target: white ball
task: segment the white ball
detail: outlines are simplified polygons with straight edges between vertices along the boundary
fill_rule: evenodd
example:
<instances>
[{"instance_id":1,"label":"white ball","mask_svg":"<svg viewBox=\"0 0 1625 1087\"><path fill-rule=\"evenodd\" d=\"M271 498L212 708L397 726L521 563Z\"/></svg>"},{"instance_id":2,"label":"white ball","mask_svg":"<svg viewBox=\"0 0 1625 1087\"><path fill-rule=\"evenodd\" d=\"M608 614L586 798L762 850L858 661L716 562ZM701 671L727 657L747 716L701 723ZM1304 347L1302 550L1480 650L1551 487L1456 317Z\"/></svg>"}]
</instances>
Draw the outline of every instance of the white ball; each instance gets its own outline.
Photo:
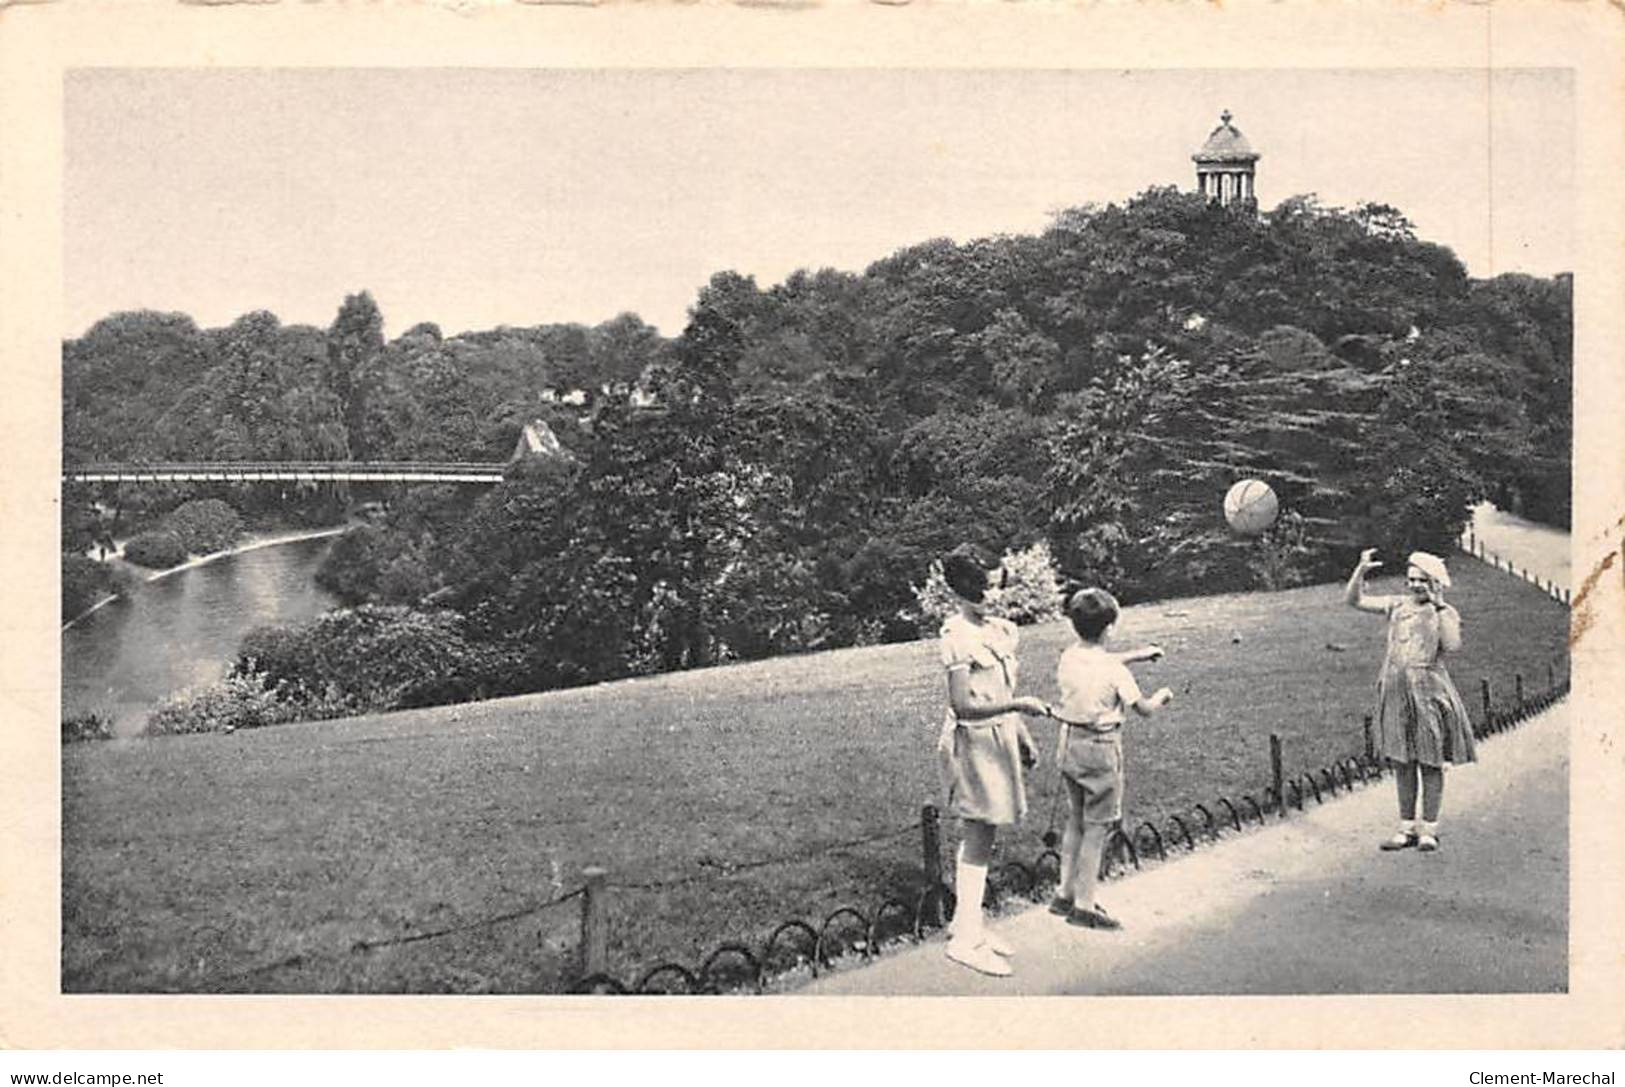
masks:
<instances>
[{"instance_id":1,"label":"white ball","mask_svg":"<svg viewBox=\"0 0 1625 1087\"><path fill-rule=\"evenodd\" d=\"M1225 497L1223 506L1225 518L1234 531L1243 535L1253 536L1264 532L1275 520L1278 510L1278 500L1272 488L1261 480L1247 479L1238 482L1230 488Z\"/></svg>"}]
</instances>

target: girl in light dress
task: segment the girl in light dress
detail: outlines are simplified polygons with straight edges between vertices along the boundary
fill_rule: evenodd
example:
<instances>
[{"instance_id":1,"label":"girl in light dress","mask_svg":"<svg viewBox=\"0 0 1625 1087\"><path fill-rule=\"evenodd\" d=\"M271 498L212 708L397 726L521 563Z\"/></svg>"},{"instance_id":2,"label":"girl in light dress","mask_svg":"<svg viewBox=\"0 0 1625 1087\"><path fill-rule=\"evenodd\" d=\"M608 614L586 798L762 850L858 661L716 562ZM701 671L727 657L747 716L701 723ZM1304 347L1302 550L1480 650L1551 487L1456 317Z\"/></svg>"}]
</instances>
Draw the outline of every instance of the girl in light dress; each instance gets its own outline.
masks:
<instances>
[{"instance_id":1,"label":"girl in light dress","mask_svg":"<svg viewBox=\"0 0 1625 1087\"><path fill-rule=\"evenodd\" d=\"M1443 559L1420 550L1409 555L1405 596L1366 596L1363 583L1367 572L1382 565L1373 560L1374 548L1363 551L1346 587L1345 602L1359 610L1386 615L1388 622L1387 650L1379 677L1378 750L1395 771L1400 815L1398 829L1380 847L1389 851L1415 847L1426 853L1439 849L1439 818L1443 795L1444 765L1476 761L1474 742L1468 711L1440 658L1461 648L1460 614L1442 598L1451 581ZM1418 778L1421 786L1422 820L1417 822Z\"/></svg>"},{"instance_id":2,"label":"girl in light dress","mask_svg":"<svg viewBox=\"0 0 1625 1087\"><path fill-rule=\"evenodd\" d=\"M1013 825L1026 811L1024 771L1036 765L1036 747L1022 717L1046 715L1048 705L1035 697L1016 697L1018 630L1013 623L991 614L987 597L992 578L982 557L961 549L943 559L944 578L959 601L959 612L946 620L941 629L941 656L948 678L949 705L938 743L939 769L948 794L950 811L962 820L962 837L956 859L956 906L946 950L947 958L992 976L1009 976L1011 948L985 928L982 908L996 827Z\"/></svg>"}]
</instances>

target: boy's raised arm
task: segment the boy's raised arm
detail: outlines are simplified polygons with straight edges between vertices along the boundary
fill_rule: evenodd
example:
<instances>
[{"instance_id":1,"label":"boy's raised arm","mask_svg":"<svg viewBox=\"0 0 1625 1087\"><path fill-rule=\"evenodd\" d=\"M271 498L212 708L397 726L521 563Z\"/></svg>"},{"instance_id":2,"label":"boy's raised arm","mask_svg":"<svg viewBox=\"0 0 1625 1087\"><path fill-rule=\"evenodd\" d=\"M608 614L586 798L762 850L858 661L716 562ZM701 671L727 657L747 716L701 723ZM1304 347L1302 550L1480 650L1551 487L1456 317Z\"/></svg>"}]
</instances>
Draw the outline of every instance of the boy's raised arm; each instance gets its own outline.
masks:
<instances>
[{"instance_id":1,"label":"boy's raised arm","mask_svg":"<svg viewBox=\"0 0 1625 1087\"><path fill-rule=\"evenodd\" d=\"M1115 655L1117 659L1126 664L1137 663L1143 661L1158 661L1165 655L1162 647L1154 643L1150 643L1143 646L1117 652Z\"/></svg>"}]
</instances>

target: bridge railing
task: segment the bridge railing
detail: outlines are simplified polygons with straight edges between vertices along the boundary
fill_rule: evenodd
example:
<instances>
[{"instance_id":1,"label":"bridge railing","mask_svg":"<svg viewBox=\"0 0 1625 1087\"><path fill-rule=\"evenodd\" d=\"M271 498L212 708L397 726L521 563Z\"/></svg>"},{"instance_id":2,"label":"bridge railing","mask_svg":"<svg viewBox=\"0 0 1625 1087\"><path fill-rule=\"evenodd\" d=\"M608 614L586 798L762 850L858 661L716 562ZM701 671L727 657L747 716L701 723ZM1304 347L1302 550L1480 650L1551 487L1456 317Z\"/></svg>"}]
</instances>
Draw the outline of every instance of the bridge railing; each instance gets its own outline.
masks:
<instances>
[{"instance_id":1,"label":"bridge railing","mask_svg":"<svg viewBox=\"0 0 1625 1087\"><path fill-rule=\"evenodd\" d=\"M479 470L502 471L508 466L508 462L384 461L325 460L321 461L233 461L159 462L153 461L75 464L62 466L64 473L115 471L158 471L322 469L342 470L359 469L393 470L410 469L435 470Z\"/></svg>"},{"instance_id":2,"label":"bridge railing","mask_svg":"<svg viewBox=\"0 0 1625 1087\"><path fill-rule=\"evenodd\" d=\"M384 481L408 478L490 482L500 481L507 467L507 463L422 461L293 461L215 462L153 462L64 465L62 475L69 482L254 480L258 479Z\"/></svg>"}]
</instances>

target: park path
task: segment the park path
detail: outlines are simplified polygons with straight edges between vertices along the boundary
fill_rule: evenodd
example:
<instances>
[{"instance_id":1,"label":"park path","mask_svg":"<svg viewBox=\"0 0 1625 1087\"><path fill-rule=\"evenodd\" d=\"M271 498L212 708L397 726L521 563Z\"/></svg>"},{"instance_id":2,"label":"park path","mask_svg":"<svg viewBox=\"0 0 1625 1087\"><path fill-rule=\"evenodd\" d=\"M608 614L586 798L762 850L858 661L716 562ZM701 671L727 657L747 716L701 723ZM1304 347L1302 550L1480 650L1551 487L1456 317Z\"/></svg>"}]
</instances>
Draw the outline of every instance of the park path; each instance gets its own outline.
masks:
<instances>
[{"instance_id":1,"label":"park path","mask_svg":"<svg viewBox=\"0 0 1625 1087\"><path fill-rule=\"evenodd\" d=\"M1439 853L1383 853L1375 847L1391 830L1397 811L1388 777L1289 818L1100 887L1099 899L1126 927L1114 933L1074 929L1039 906L990 923L1017 950L1012 978L983 977L944 958L941 940L815 982L802 991L809 994L942 995L1167 995L1562 992L1568 984L1569 711L1565 702L1480 745L1478 763L1449 770ZM1569 536L1484 506L1475 512L1474 533L1489 549L1563 588L1569 585Z\"/></svg>"},{"instance_id":2,"label":"park path","mask_svg":"<svg viewBox=\"0 0 1625 1087\"><path fill-rule=\"evenodd\" d=\"M1126 927L1114 933L1074 929L1039 906L990 923L1017 950L1015 976L999 979L976 974L945 959L940 938L872 965L821 979L802 991L811 994L943 995L1424 993L1559 992L1567 987L1568 748L1566 704L1560 704L1511 732L1482 742L1479 763L1449 770L1439 853L1383 853L1375 847L1393 829L1394 802L1388 778L1298 815L1100 887L1099 899Z\"/></svg>"},{"instance_id":3,"label":"park path","mask_svg":"<svg viewBox=\"0 0 1625 1087\"><path fill-rule=\"evenodd\" d=\"M1488 502L1474 508L1470 530L1471 536L1484 545L1487 550L1507 562L1561 588L1574 589L1571 573L1570 535L1562 530L1528 521L1515 515L1501 511Z\"/></svg>"}]
</instances>

